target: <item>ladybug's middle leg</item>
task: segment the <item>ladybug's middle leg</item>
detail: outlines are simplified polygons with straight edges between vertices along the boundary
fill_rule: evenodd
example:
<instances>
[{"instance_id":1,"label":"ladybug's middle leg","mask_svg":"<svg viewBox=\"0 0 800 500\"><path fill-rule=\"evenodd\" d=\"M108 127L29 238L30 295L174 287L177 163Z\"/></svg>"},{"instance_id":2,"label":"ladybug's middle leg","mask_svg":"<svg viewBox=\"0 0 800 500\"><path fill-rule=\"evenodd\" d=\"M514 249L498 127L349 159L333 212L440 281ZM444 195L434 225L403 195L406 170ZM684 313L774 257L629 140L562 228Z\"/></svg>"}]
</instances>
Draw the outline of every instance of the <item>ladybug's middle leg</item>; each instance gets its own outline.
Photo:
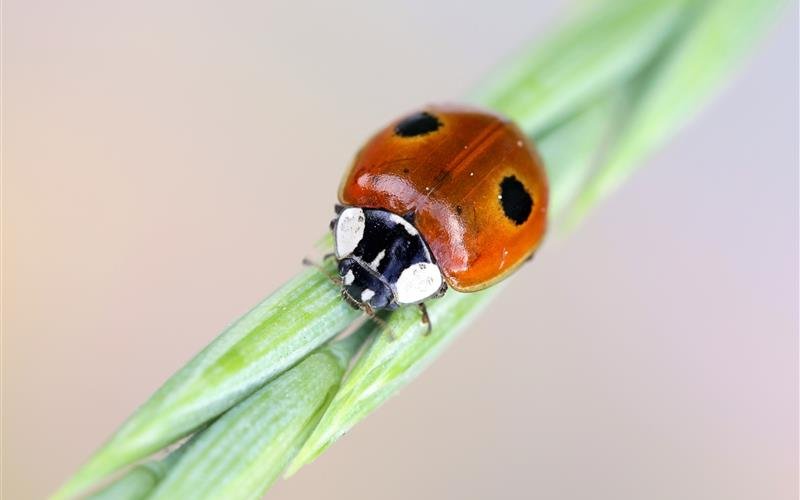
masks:
<instances>
[{"instance_id":1,"label":"ladybug's middle leg","mask_svg":"<svg viewBox=\"0 0 800 500\"><path fill-rule=\"evenodd\" d=\"M432 330L432 326L426 305L423 303L419 303L418 306L420 310L421 314L421 320L423 324L427 326L427 328L423 335L426 336L430 334Z\"/></svg>"}]
</instances>

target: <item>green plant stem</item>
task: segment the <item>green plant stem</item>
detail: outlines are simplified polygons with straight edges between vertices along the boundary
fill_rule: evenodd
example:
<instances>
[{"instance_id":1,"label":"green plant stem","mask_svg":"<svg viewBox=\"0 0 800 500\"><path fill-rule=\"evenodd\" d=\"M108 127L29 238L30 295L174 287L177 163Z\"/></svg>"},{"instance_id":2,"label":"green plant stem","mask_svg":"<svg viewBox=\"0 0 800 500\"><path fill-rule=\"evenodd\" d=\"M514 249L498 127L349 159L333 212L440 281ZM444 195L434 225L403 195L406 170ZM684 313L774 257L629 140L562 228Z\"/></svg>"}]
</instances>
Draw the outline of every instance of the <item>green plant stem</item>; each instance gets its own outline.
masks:
<instances>
[{"instance_id":1,"label":"green plant stem","mask_svg":"<svg viewBox=\"0 0 800 500\"><path fill-rule=\"evenodd\" d=\"M470 294L450 293L428 306L434 325L433 334L425 338L416 310L395 311L386 320L398 339L391 343L386 335L377 335L336 391L344 369L316 350L352 324L361 315L341 301L338 288L316 269L305 270L235 323L164 384L54 497L68 498L82 493L115 471L133 464L216 419L208 429L197 433L197 442L174 467L156 470L146 465L135 469L120 482L156 487L155 494L195 497L213 486L204 477L215 477L221 494L249 492L256 496L293 458L290 473L310 461L367 414L415 377L501 288ZM745 54L781 2L746 0L607 0L498 69L473 95L470 100L509 115L536 141L547 166L553 196L551 228L559 229L583 216L590 207L630 175L643 158L668 139L728 77L735 63ZM253 468L222 460L230 452L244 453L254 439L258 444L249 459L261 465ZM280 418L283 398L304 407L291 425ZM272 447L250 432L255 427L277 444ZM303 388L313 388L314 398L302 399ZM365 332L381 332L375 325L366 325Z\"/></svg>"},{"instance_id":2,"label":"green plant stem","mask_svg":"<svg viewBox=\"0 0 800 500\"><path fill-rule=\"evenodd\" d=\"M253 309L226 330L159 389L54 497L68 498L76 495L118 469L144 458L183 437L217 416L256 390L266 382L287 369L348 326L358 317L359 313L343 303L336 288L325 275L310 269L303 272Z\"/></svg>"},{"instance_id":3,"label":"green plant stem","mask_svg":"<svg viewBox=\"0 0 800 500\"><path fill-rule=\"evenodd\" d=\"M289 370L234 407L202 433L189 450L181 457L149 498L165 500L180 498L207 499L227 499L252 498L260 496L281 473L309 436L337 389L349 363L369 333L370 329L361 329L357 333L312 353L295 367Z\"/></svg>"}]
</instances>

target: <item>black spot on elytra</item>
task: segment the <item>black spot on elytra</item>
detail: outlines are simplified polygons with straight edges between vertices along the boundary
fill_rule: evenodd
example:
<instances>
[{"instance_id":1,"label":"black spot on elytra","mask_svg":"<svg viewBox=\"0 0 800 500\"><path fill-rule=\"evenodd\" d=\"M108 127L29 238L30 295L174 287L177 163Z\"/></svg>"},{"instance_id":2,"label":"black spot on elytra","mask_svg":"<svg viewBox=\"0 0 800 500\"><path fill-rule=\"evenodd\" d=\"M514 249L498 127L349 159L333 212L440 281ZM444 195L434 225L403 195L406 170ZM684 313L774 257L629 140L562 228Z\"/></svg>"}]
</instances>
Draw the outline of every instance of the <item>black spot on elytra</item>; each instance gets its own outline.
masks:
<instances>
[{"instance_id":1,"label":"black spot on elytra","mask_svg":"<svg viewBox=\"0 0 800 500\"><path fill-rule=\"evenodd\" d=\"M456 206L456 211L458 215L461 215L463 211L462 207L460 206Z\"/></svg>"},{"instance_id":2,"label":"black spot on elytra","mask_svg":"<svg viewBox=\"0 0 800 500\"><path fill-rule=\"evenodd\" d=\"M504 178L500 184L500 203L506 216L517 225L523 224L530 216L533 206L533 199L520 181L515 176L509 176Z\"/></svg>"},{"instance_id":3,"label":"black spot on elytra","mask_svg":"<svg viewBox=\"0 0 800 500\"><path fill-rule=\"evenodd\" d=\"M405 174L407 174L411 171L407 168L403 168L403 173Z\"/></svg>"},{"instance_id":4,"label":"black spot on elytra","mask_svg":"<svg viewBox=\"0 0 800 500\"><path fill-rule=\"evenodd\" d=\"M436 117L427 112L420 112L411 115L401 120L395 127L395 134L402 137L413 137L428 134L434 132L440 128L442 124Z\"/></svg>"}]
</instances>

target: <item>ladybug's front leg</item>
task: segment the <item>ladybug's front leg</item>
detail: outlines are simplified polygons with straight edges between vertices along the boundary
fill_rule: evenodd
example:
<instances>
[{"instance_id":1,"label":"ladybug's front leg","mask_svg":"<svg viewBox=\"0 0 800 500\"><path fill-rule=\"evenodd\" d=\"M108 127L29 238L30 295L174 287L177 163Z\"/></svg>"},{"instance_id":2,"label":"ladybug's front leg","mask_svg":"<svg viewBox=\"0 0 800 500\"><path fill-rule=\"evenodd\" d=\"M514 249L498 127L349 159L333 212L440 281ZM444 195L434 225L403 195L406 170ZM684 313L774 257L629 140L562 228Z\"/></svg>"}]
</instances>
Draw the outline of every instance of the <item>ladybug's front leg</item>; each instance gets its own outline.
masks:
<instances>
[{"instance_id":1,"label":"ladybug's front leg","mask_svg":"<svg viewBox=\"0 0 800 500\"><path fill-rule=\"evenodd\" d=\"M418 306L420 310L421 314L421 320L423 324L427 326L426 331L422 335L427 336L432 332L432 326L426 305L423 303L419 303Z\"/></svg>"},{"instance_id":2,"label":"ladybug's front leg","mask_svg":"<svg viewBox=\"0 0 800 500\"><path fill-rule=\"evenodd\" d=\"M333 275L328 272L322 265L306 257L304 257L302 261L303 266L312 267L318 270L321 274L325 275L328 279L338 287L342 287L342 279L338 276Z\"/></svg>"}]
</instances>

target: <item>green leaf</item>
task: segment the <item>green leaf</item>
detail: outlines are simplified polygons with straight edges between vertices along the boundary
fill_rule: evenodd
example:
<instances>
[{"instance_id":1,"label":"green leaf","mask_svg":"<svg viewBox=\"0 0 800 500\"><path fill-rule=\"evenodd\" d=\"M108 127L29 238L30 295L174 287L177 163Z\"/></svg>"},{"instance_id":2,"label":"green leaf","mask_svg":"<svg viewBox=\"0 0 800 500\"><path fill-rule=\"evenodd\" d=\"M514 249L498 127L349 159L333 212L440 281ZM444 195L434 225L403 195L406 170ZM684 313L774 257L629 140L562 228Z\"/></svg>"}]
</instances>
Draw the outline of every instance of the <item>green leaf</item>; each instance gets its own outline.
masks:
<instances>
[{"instance_id":1,"label":"green leaf","mask_svg":"<svg viewBox=\"0 0 800 500\"><path fill-rule=\"evenodd\" d=\"M288 476L304 464L312 460L356 423L412 379L439 354L461 329L471 321L498 291L496 287L486 291L468 294L451 291L442 298L429 304L428 311L433 328L430 334L426 335L427 327L421 322L420 313L416 308L407 308L393 313L387 323L390 332L378 336L365 354L361 356L336 395L317 428L305 445L288 471Z\"/></svg>"},{"instance_id":2,"label":"green leaf","mask_svg":"<svg viewBox=\"0 0 800 500\"><path fill-rule=\"evenodd\" d=\"M641 162L644 157L661 146L700 109L703 102L730 77L731 71L750 50L754 42L773 18L784 2L779 0L709 0L691 4L678 36L673 37L663 52L635 78L628 85L630 115L622 130L617 134L618 141L610 151L601 168L583 192L573 219L579 219L597 202L621 184Z\"/></svg>"},{"instance_id":3,"label":"green leaf","mask_svg":"<svg viewBox=\"0 0 800 500\"><path fill-rule=\"evenodd\" d=\"M310 434L339 385L349 362L371 329L363 328L355 334L313 353L295 367L281 375L229 411L200 434L196 441L171 469L149 498L154 499L190 498L195 499L234 499L259 497L280 474Z\"/></svg>"},{"instance_id":4,"label":"green leaf","mask_svg":"<svg viewBox=\"0 0 800 500\"><path fill-rule=\"evenodd\" d=\"M349 326L360 314L342 301L334 284L318 270L306 270L237 321L166 382L147 402L134 413L122 427L54 497L69 498L94 485L107 475L143 458L186 435L223 412Z\"/></svg>"},{"instance_id":5,"label":"green leaf","mask_svg":"<svg viewBox=\"0 0 800 500\"><path fill-rule=\"evenodd\" d=\"M539 137L547 130L557 125L561 119L585 107L592 101L613 91L616 86L635 75L671 37L682 22L688 0L617 0L598 3L548 38L538 41L530 48L497 69L471 96L472 101L503 113L512 118L533 137Z\"/></svg>"},{"instance_id":6,"label":"green leaf","mask_svg":"<svg viewBox=\"0 0 800 500\"><path fill-rule=\"evenodd\" d=\"M575 200L587 181L600 158L605 143L611 135L620 118L619 95L600 100L566 120L561 125L538 139L539 152L546 163L550 187L549 227L558 229L560 219Z\"/></svg>"},{"instance_id":7,"label":"green leaf","mask_svg":"<svg viewBox=\"0 0 800 500\"><path fill-rule=\"evenodd\" d=\"M300 363L276 378L235 406L207 428L196 433L189 441L162 460L151 461L133 468L125 475L92 497L91 500L134 500L146 498L223 498L230 499L255 497L277 478L313 429L340 382L350 361L372 331L372 325L367 325L348 337L322 348L308 356Z\"/></svg>"},{"instance_id":8,"label":"green leaf","mask_svg":"<svg viewBox=\"0 0 800 500\"><path fill-rule=\"evenodd\" d=\"M146 498L155 488L169 470L194 442L202 432L201 428L194 435L168 454L162 459L150 460L130 468L126 473L99 491L89 496L89 500L138 500Z\"/></svg>"},{"instance_id":9,"label":"green leaf","mask_svg":"<svg viewBox=\"0 0 800 500\"><path fill-rule=\"evenodd\" d=\"M119 479L97 493L90 496L88 500L140 500L146 498L166 473L167 467L165 463L158 461L151 461L136 466Z\"/></svg>"}]
</instances>

